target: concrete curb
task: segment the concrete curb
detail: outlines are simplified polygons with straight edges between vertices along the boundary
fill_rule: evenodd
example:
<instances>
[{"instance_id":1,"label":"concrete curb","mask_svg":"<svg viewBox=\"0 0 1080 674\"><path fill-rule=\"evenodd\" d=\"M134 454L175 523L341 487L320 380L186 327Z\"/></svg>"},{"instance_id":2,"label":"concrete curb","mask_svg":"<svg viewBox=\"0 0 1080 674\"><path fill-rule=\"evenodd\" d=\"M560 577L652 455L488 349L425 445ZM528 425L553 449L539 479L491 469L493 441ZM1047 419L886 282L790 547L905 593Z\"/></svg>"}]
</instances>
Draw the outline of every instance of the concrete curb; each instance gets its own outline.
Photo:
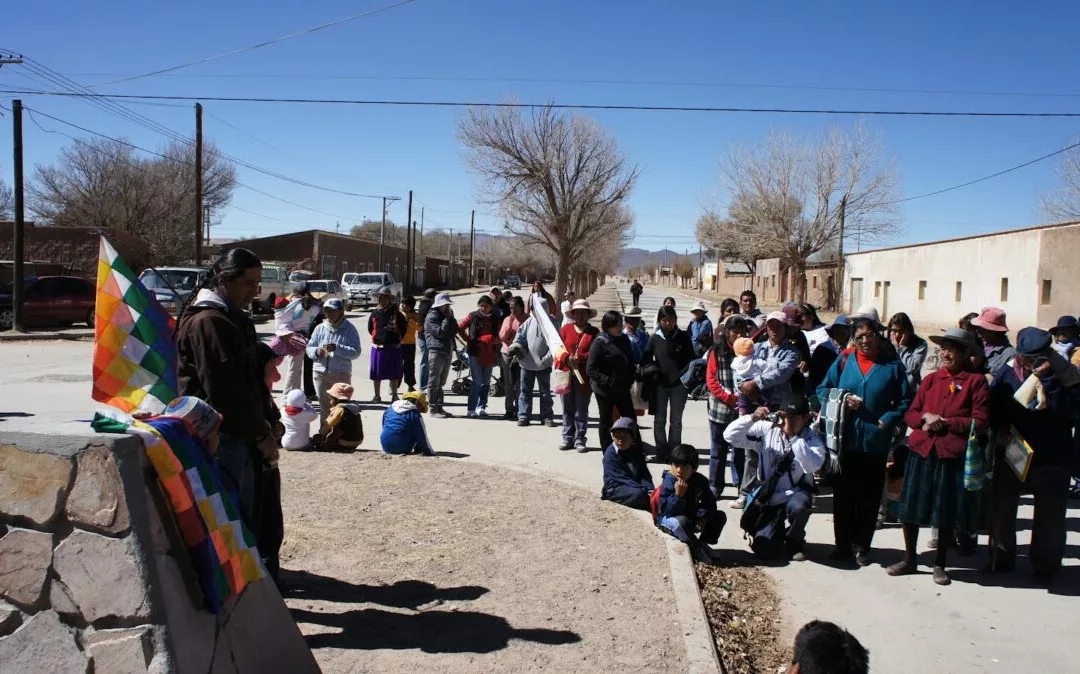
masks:
<instances>
[{"instance_id":1,"label":"concrete curb","mask_svg":"<svg viewBox=\"0 0 1080 674\"><path fill-rule=\"evenodd\" d=\"M56 332L19 332L12 330L8 331L0 332L0 343L9 342L44 341L56 341L60 340L71 341L93 341L94 337L93 334L72 334Z\"/></svg>"},{"instance_id":2,"label":"concrete curb","mask_svg":"<svg viewBox=\"0 0 1080 674\"><path fill-rule=\"evenodd\" d=\"M677 613L680 619L687 656L688 672L697 673L725 672L718 654L705 611L699 587L688 546L670 537L666 537L672 585L674 591Z\"/></svg>"}]
</instances>

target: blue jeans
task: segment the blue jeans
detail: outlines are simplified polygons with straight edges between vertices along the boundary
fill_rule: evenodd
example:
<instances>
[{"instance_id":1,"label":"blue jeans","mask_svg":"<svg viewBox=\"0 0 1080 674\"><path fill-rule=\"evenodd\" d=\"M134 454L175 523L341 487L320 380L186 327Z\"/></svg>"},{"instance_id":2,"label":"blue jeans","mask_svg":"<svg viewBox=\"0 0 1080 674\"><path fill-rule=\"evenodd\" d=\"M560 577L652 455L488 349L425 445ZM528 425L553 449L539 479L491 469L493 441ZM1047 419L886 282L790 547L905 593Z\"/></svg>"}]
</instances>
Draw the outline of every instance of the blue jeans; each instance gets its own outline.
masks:
<instances>
[{"instance_id":1,"label":"blue jeans","mask_svg":"<svg viewBox=\"0 0 1080 674\"><path fill-rule=\"evenodd\" d=\"M788 525L786 533L786 539L789 550L794 551L801 550L805 537L805 529L812 511L813 503L812 495L803 491L796 491L789 499L786 504L786 514Z\"/></svg>"},{"instance_id":2,"label":"blue jeans","mask_svg":"<svg viewBox=\"0 0 1080 674\"><path fill-rule=\"evenodd\" d=\"M561 396L563 411L562 439L564 444L571 444L577 446L586 446L586 437L591 391L582 389L577 383L573 382L569 393Z\"/></svg>"},{"instance_id":3,"label":"blue jeans","mask_svg":"<svg viewBox=\"0 0 1080 674\"><path fill-rule=\"evenodd\" d=\"M482 409L486 409L487 405L493 366L483 366L479 364L479 358L470 355L469 364L470 368L471 384L469 391L467 409L469 413Z\"/></svg>"},{"instance_id":4,"label":"blue jeans","mask_svg":"<svg viewBox=\"0 0 1080 674\"><path fill-rule=\"evenodd\" d=\"M533 389L535 383L539 385L540 407L540 420L554 419L553 404L550 382L551 369L532 371L522 368L520 375L520 390L518 398L518 419L530 420L532 413Z\"/></svg>"},{"instance_id":5,"label":"blue jeans","mask_svg":"<svg viewBox=\"0 0 1080 674\"><path fill-rule=\"evenodd\" d=\"M710 485L715 493L719 497L727 486L724 473L730 448L730 444L724 439L723 434L728 424L715 422L710 419L709 423L710 431L710 448L709 477Z\"/></svg>"},{"instance_id":6,"label":"blue jeans","mask_svg":"<svg viewBox=\"0 0 1080 674\"><path fill-rule=\"evenodd\" d=\"M428 363L426 341L421 335L417 340L417 346L419 350L419 357L420 361L419 370L419 390L426 391L428 387Z\"/></svg>"},{"instance_id":7,"label":"blue jeans","mask_svg":"<svg viewBox=\"0 0 1080 674\"><path fill-rule=\"evenodd\" d=\"M681 383L673 386L662 386L657 388L654 425L654 438L657 454L665 458L670 454L671 449L681 443L682 419L688 395L685 387Z\"/></svg>"}]
</instances>

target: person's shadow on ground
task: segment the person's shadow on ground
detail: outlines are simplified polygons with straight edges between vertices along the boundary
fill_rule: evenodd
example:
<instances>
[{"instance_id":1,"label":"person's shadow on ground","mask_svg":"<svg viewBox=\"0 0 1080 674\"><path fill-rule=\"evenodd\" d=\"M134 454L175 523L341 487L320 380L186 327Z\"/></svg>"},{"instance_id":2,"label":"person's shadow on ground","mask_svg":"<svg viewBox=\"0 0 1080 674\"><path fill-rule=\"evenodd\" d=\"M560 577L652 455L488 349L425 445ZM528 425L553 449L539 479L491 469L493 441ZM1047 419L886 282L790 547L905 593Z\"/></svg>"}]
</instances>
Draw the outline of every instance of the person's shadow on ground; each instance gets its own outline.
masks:
<instances>
[{"instance_id":1,"label":"person's shadow on ground","mask_svg":"<svg viewBox=\"0 0 1080 674\"><path fill-rule=\"evenodd\" d=\"M417 613L398 613L377 609L362 609L338 613L323 613L304 610L292 610L293 617L298 622L322 625L341 631L310 635L306 637L309 648L375 649L418 649L426 653L489 653L505 648L511 639L521 639L549 645L577 643L582 638L573 631L542 629L515 629L503 618L484 613L468 611L425 611Z\"/></svg>"},{"instance_id":2,"label":"person's shadow on ground","mask_svg":"<svg viewBox=\"0 0 1080 674\"><path fill-rule=\"evenodd\" d=\"M466 586L446 588L439 588L430 583L416 580L403 580L390 585L370 585L356 584L304 571L281 570L281 576L286 588L282 595L286 598L317 600L358 604L369 603L398 608L415 610L422 606L435 602L475 600L489 592L487 588L479 586Z\"/></svg>"}]
</instances>

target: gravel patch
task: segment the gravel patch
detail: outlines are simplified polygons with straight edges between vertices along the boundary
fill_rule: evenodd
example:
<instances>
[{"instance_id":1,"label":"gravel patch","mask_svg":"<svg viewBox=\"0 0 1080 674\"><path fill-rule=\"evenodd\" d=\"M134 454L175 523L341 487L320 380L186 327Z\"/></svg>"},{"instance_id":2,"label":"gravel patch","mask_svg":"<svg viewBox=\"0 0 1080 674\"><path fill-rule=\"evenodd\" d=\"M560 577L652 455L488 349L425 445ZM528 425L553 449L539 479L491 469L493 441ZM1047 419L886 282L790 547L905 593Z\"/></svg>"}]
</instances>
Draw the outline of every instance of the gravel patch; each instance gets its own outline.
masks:
<instances>
[{"instance_id":1,"label":"gravel patch","mask_svg":"<svg viewBox=\"0 0 1080 674\"><path fill-rule=\"evenodd\" d=\"M686 665L663 539L634 512L599 500L598 496L542 477L446 458L392 457L372 452L345 454L284 452L281 462L286 539L282 552L286 600L324 672L397 671L685 671Z\"/></svg>"},{"instance_id":2,"label":"gravel patch","mask_svg":"<svg viewBox=\"0 0 1080 674\"><path fill-rule=\"evenodd\" d=\"M773 581L763 570L753 567L726 567L696 563L695 567L707 616L720 657L727 674L763 674L784 671L791 658L787 645L780 644L781 612Z\"/></svg>"}]
</instances>

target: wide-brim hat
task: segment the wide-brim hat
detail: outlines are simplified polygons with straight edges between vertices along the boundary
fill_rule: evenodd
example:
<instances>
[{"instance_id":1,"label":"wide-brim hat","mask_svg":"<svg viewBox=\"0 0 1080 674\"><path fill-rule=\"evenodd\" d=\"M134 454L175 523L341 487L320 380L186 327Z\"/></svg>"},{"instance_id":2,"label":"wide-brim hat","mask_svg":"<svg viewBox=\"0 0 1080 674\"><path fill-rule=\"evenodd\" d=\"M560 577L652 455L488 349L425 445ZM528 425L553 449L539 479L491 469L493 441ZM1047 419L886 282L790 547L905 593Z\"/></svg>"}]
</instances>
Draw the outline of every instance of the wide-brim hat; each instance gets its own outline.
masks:
<instances>
[{"instance_id":1,"label":"wide-brim hat","mask_svg":"<svg viewBox=\"0 0 1080 674\"><path fill-rule=\"evenodd\" d=\"M391 286L382 286L375 292L376 296L383 296L394 297L394 294L390 287Z\"/></svg>"},{"instance_id":2,"label":"wide-brim hat","mask_svg":"<svg viewBox=\"0 0 1080 674\"><path fill-rule=\"evenodd\" d=\"M570 308L566 312L566 316L572 316L573 312L581 310L588 312L589 318L593 318L598 314L597 310L591 308L587 300L581 299L574 301Z\"/></svg>"},{"instance_id":3,"label":"wide-brim hat","mask_svg":"<svg viewBox=\"0 0 1080 674\"><path fill-rule=\"evenodd\" d=\"M825 328L827 334L831 337L833 336L833 332L837 327L841 327L850 329L850 322L847 315L841 314L834 319L833 323Z\"/></svg>"},{"instance_id":4,"label":"wide-brim hat","mask_svg":"<svg viewBox=\"0 0 1080 674\"><path fill-rule=\"evenodd\" d=\"M1019 356L1030 357L1037 356L1045 354L1051 348L1052 340L1050 332L1036 327L1027 327L1020 330L1017 335L1016 350Z\"/></svg>"},{"instance_id":5,"label":"wide-brim hat","mask_svg":"<svg viewBox=\"0 0 1080 674\"><path fill-rule=\"evenodd\" d=\"M849 325L860 319L865 319L872 320L877 326L881 327L880 315L876 307L869 305L864 305L848 315Z\"/></svg>"},{"instance_id":6,"label":"wide-brim hat","mask_svg":"<svg viewBox=\"0 0 1080 674\"><path fill-rule=\"evenodd\" d=\"M971 319L971 325L990 331L1003 333L1008 331L1006 319L1006 313L1002 309L995 307L985 307L981 311L978 317Z\"/></svg>"},{"instance_id":7,"label":"wide-brim hat","mask_svg":"<svg viewBox=\"0 0 1080 674\"><path fill-rule=\"evenodd\" d=\"M963 329L954 327L955 328L949 328L941 335L929 335L930 341L939 346L947 342L960 346L970 353L975 348L975 343L970 333Z\"/></svg>"},{"instance_id":8,"label":"wide-brim hat","mask_svg":"<svg viewBox=\"0 0 1080 674\"><path fill-rule=\"evenodd\" d=\"M704 314L708 314L708 309L703 301L699 301L690 309L691 313L700 312Z\"/></svg>"},{"instance_id":9,"label":"wide-brim hat","mask_svg":"<svg viewBox=\"0 0 1080 674\"><path fill-rule=\"evenodd\" d=\"M441 293L436 296L432 306L434 308L441 308L439 307L454 305L448 293Z\"/></svg>"},{"instance_id":10,"label":"wide-brim hat","mask_svg":"<svg viewBox=\"0 0 1080 674\"><path fill-rule=\"evenodd\" d=\"M632 306L621 313L626 318L641 318L642 314L641 308L637 306Z\"/></svg>"},{"instance_id":11,"label":"wide-brim hat","mask_svg":"<svg viewBox=\"0 0 1080 674\"><path fill-rule=\"evenodd\" d=\"M327 394L334 399L343 400L350 400L354 392L354 388L349 384L342 382L334 383L329 389Z\"/></svg>"},{"instance_id":12,"label":"wide-brim hat","mask_svg":"<svg viewBox=\"0 0 1080 674\"><path fill-rule=\"evenodd\" d=\"M1057 332L1063 329L1071 329L1080 331L1080 321L1075 317L1067 315L1059 318L1055 326L1048 331L1050 335L1056 335Z\"/></svg>"}]
</instances>

